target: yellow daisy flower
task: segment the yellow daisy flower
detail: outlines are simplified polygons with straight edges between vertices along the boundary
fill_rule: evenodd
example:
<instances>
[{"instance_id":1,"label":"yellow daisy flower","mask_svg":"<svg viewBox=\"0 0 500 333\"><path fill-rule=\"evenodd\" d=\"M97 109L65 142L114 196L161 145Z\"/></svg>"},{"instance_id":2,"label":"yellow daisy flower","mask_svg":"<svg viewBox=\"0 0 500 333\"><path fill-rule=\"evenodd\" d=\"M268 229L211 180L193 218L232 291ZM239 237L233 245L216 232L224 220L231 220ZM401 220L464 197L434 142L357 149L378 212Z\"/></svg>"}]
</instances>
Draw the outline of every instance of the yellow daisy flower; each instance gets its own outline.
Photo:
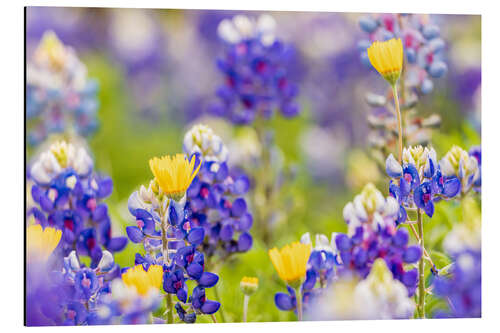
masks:
<instances>
[{"instance_id":1,"label":"yellow daisy flower","mask_svg":"<svg viewBox=\"0 0 500 333\"><path fill-rule=\"evenodd\" d=\"M38 260L41 261L46 261L55 249L59 243L62 236L62 231L51 227L46 227L44 230L40 224L36 224L28 226L27 231L27 253L28 261Z\"/></svg>"},{"instance_id":2,"label":"yellow daisy flower","mask_svg":"<svg viewBox=\"0 0 500 333\"><path fill-rule=\"evenodd\" d=\"M159 290L161 287L163 276L163 269L161 265L150 265L147 271L145 271L142 265L137 265L127 270L123 275L122 273L122 279L126 286L131 288L135 288L140 295L145 296L153 289Z\"/></svg>"},{"instance_id":3,"label":"yellow daisy flower","mask_svg":"<svg viewBox=\"0 0 500 333\"><path fill-rule=\"evenodd\" d=\"M184 154L177 154L173 156L167 155L161 158L155 157L149 160L150 168L155 178L158 185L167 196L177 201L183 197L187 189L199 170L201 162L194 171L195 160L195 156L192 157L190 161L186 158Z\"/></svg>"},{"instance_id":4,"label":"yellow daisy flower","mask_svg":"<svg viewBox=\"0 0 500 333\"><path fill-rule=\"evenodd\" d=\"M246 295L250 295L252 294L258 289L259 281L257 277L248 277L244 276L240 282L240 287L244 294Z\"/></svg>"},{"instance_id":5,"label":"yellow daisy flower","mask_svg":"<svg viewBox=\"0 0 500 333\"><path fill-rule=\"evenodd\" d=\"M393 39L383 42L375 41L367 50L368 55L370 62L375 69L392 85L396 83L400 76L403 64L403 47L401 39Z\"/></svg>"},{"instance_id":6,"label":"yellow daisy flower","mask_svg":"<svg viewBox=\"0 0 500 333\"><path fill-rule=\"evenodd\" d=\"M285 281L289 285L293 286L301 281L305 276L307 267L307 263L312 249L310 244L305 244L298 242L294 242L293 244L287 245L280 250L276 248L269 250L269 255L272 262L281 279Z\"/></svg>"}]
</instances>

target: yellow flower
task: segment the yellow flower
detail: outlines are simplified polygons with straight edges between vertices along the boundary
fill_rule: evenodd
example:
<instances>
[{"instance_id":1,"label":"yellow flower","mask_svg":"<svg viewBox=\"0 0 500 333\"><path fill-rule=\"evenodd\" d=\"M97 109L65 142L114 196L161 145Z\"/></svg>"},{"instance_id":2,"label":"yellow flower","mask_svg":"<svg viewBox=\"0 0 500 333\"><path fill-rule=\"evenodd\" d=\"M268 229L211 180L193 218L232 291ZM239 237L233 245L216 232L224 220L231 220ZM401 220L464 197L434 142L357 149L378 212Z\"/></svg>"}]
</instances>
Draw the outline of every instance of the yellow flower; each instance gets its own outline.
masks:
<instances>
[{"instance_id":1,"label":"yellow flower","mask_svg":"<svg viewBox=\"0 0 500 333\"><path fill-rule=\"evenodd\" d=\"M181 199L199 170L201 162L194 171L195 160L195 156L192 157L190 161L182 154L177 154L174 156L167 155L160 158L155 157L149 160L150 168L160 188L166 195L175 200Z\"/></svg>"},{"instance_id":2,"label":"yellow flower","mask_svg":"<svg viewBox=\"0 0 500 333\"><path fill-rule=\"evenodd\" d=\"M383 42L375 41L367 50L368 56L371 63L374 68L392 85L396 83L400 76L403 64L403 47L401 39L393 39Z\"/></svg>"},{"instance_id":3,"label":"yellow flower","mask_svg":"<svg viewBox=\"0 0 500 333\"><path fill-rule=\"evenodd\" d=\"M257 289L259 284L258 278L256 277L245 277L247 276L243 277L240 283L240 287L241 289L245 295L250 295L254 293Z\"/></svg>"},{"instance_id":4,"label":"yellow flower","mask_svg":"<svg viewBox=\"0 0 500 333\"><path fill-rule=\"evenodd\" d=\"M131 288L135 288L140 295L145 296L152 290L159 290L161 287L163 275L163 270L162 266L158 265L150 265L147 271L145 271L142 265L137 265L127 270L123 275L122 273L122 279L126 286Z\"/></svg>"},{"instance_id":5,"label":"yellow flower","mask_svg":"<svg viewBox=\"0 0 500 333\"><path fill-rule=\"evenodd\" d=\"M46 261L55 249L59 243L62 235L62 231L51 227L47 227L43 230L41 225L36 224L28 226L27 231L27 253L28 261L38 260L42 261Z\"/></svg>"},{"instance_id":6,"label":"yellow flower","mask_svg":"<svg viewBox=\"0 0 500 333\"><path fill-rule=\"evenodd\" d=\"M298 242L294 242L293 244L287 245L280 250L276 248L269 250L269 255L272 262L281 279L285 281L288 284L293 286L302 280L306 273L307 264L311 251L311 244L305 244Z\"/></svg>"}]
</instances>

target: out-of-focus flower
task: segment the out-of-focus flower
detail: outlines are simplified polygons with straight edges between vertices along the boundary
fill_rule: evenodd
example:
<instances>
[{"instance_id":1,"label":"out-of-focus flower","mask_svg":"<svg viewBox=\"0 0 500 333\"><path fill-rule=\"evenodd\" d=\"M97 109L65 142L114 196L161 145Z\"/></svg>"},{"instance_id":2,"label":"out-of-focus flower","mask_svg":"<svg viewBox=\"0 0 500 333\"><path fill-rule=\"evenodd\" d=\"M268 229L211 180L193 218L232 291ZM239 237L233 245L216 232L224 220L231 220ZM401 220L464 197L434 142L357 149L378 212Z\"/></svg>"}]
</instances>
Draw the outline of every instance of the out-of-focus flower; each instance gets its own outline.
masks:
<instances>
[{"instance_id":1,"label":"out-of-focus flower","mask_svg":"<svg viewBox=\"0 0 500 333\"><path fill-rule=\"evenodd\" d=\"M377 15L363 16L359 22L362 30L369 34L369 38L359 42L359 47L362 62L368 65L371 59L366 51L370 44L375 41L385 41L398 38L402 41L401 46L398 50L398 64L403 63L403 49L404 47L405 66L406 70L405 88L417 88L421 94L427 94L432 91L434 85L431 78L439 78L446 74L447 70L447 66L443 59L443 51L445 48L445 42L439 36L440 32L438 26L431 22L429 15L413 14L375 14ZM375 65L372 61L372 65L380 72L379 68L383 65L378 63Z\"/></svg>"},{"instance_id":2,"label":"out-of-focus flower","mask_svg":"<svg viewBox=\"0 0 500 333\"><path fill-rule=\"evenodd\" d=\"M64 45L51 30L44 34L40 43L27 67L27 95L26 108L28 123L28 142L33 145L39 144L51 133L59 133L63 132L85 136L94 132L98 125L96 117L98 103L96 99L97 89L96 82L87 78L87 71L85 66L77 57L73 49Z\"/></svg>"},{"instance_id":3,"label":"out-of-focus flower","mask_svg":"<svg viewBox=\"0 0 500 333\"><path fill-rule=\"evenodd\" d=\"M351 150L348 156L346 172L348 172L346 176L348 185L355 189L361 189L365 184L370 183L376 183L380 178L381 174L377 166L376 162L372 159L365 153L360 150Z\"/></svg>"},{"instance_id":4,"label":"out-of-focus flower","mask_svg":"<svg viewBox=\"0 0 500 333\"><path fill-rule=\"evenodd\" d=\"M269 250L269 255L272 262L281 279L289 285L294 286L305 278L307 265L312 248L311 244L306 244L298 242L295 242L285 246L279 250L276 248Z\"/></svg>"},{"instance_id":5,"label":"out-of-focus flower","mask_svg":"<svg viewBox=\"0 0 500 333\"><path fill-rule=\"evenodd\" d=\"M461 188L461 193L467 193L472 187L479 178L480 180L480 171L479 166L480 158L473 156L459 146L454 145L445 155L440 162L440 166L443 176L448 177L456 177L460 180Z\"/></svg>"},{"instance_id":6,"label":"out-of-focus flower","mask_svg":"<svg viewBox=\"0 0 500 333\"><path fill-rule=\"evenodd\" d=\"M85 177L92 171L93 165L93 161L84 147L80 145L76 145L65 141L57 141L50 146L48 150L41 153L38 159L33 164L30 174L33 179L40 184L48 184L54 177L65 169L69 168L75 171L78 176ZM75 186L71 182L74 180L70 180L70 184L69 185Z\"/></svg>"},{"instance_id":7,"label":"out-of-focus flower","mask_svg":"<svg viewBox=\"0 0 500 333\"><path fill-rule=\"evenodd\" d=\"M460 318L481 317L481 259L481 250L476 248L468 248L452 255L454 262L447 275L436 277L434 284L434 293L439 297L446 298L449 303L449 311L436 313L435 317L456 318Z\"/></svg>"},{"instance_id":8,"label":"out-of-focus flower","mask_svg":"<svg viewBox=\"0 0 500 333\"><path fill-rule=\"evenodd\" d=\"M161 286L163 277L163 268L159 265L150 265L146 271L142 265L137 265L127 270L123 275L122 273L122 279L127 287L135 288L140 295L147 295L152 289L159 290Z\"/></svg>"},{"instance_id":9,"label":"out-of-focus flower","mask_svg":"<svg viewBox=\"0 0 500 333\"><path fill-rule=\"evenodd\" d=\"M396 229L396 221L400 218L401 212L397 201L391 197L385 198L373 185L367 184L361 194L355 197L354 201L347 204L344 209L344 218L348 224L349 234L336 234L335 241L340 265L337 269L340 274L348 274L352 273L364 278L368 275L374 262L378 258L383 258L390 269L394 278L402 282L406 286L409 296L414 294L418 280L416 268L409 269L406 264L414 264L421 258L422 252L418 245L408 246L409 235L405 229Z\"/></svg>"},{"instance_id":10,"label":"out-of-focus flower","mask_svg":"<svg viewBox=\"0 0 500 333\"><path fill-rule=\"evenodd\" d=\"M203 157L205 161L215 161L221 163L226 161L228 157L228 150L222 141L220 137L216 135L210 127L202 124L199 124L194 126L185 134L183 142L183 150L190 155L197 153L200 153Z\"/></svg>"},{"instance_id":11,"label":"out-of-focus flower","mask_svg":"<svg viewBox=\"0 0 500 333\"><path fill-rule=\"evenodd\" d=\"M97 174L93 171L93 162L85 148L77 142L57 142L41 153L32 164L30 176L34 183L31 188L32 206L27 212L27 218L44 227L54 227L62 231L61 246L59 246L64 255L68 255L71 251L76 250L79 255L89 255L92 260L91 266L96 267L103 253L103 247L112 252L121 251L127 243L126 237L113 237L111 231L111 220L109 216L107 205L101 201L111 194L113 186L111 179Z\"/></svg>"},{"instance_id":12,"label":"out-of-focus flower","mask_svg":"<svg viewBox=\"0 0 500 333\"><path fill-rule=\"evenodd\" d=\"M481 210L474 198L467 196L461 200L462 217L459 223L454 223L453 228L446 236L443 242L443 247L448 254L452 255L465 251L468 249L481 249Z\"/></svg>"},{"instance_id":13,"label":"out-of-focus flower","mask_svg":"<svg viewBox=\"0 0 500 333\"><path fill-rule=\"evenodd\" d=\"M189 161L184 154L177 154L174 156L167 155L160 158L154 157L149 162L150 167L155 179L163 193L175 200L179 200L184 196L186 191L200 169L201 164L198 164L195 170L195 163L196 159L193 155Z\"/></svg>"},{"instance_id":14,"label":"out-of-focus flower","mask_svg":"<svg viewBox=\"0 0 500 333\"><path fill-rule=\"evenodd\" d=\"M400 76L403 65L403 46L400 38L396 39L395 38L382 42L377 41L373 42L367 50L368 57L372 65L379 73L383 77L392 85L396 83Z\"/></svg>"},{"instance_id":15,"label":"out-of-focus flower","mask_svg":"<svg viewBox=\"0 0 500 333\"><path fill-rule=\"evenodd\" d=\"M62 231L55 228L50 227L42 228L42 226L38 224L28 226L27 231L27 255L28 261L37 260L46 261L55 249L59 243L62 235Z\"/></svg>"},{"instance_id":16,"label":"out-of-focus flower","mask_svg":"<svg viewBox=\"0 0 500 333\"><path fill-rule=\"evenodd\" d=\"M333 283L328 292L318 298L306 314L307 318L315 320L329 320L376 319L407 319L411 317L415 308L415 304L412 299L408 296L405 286L399 281L394 279L384 260L378 258L374 263L370 273L365 279L360 281L352 276L345 276Z\"/></svg>"},{"instance_id":17,"label":"out-of-focus flower","mask_svg":"<svg viewBox=\"0 0 500 333\"><path fill-rule=\"evenodd\" d=\"M244 294L249 296L256 292L256 289L257 291L259 285L259 281L257 277L246 277L246 276L241 279L240 283L240 287L242 291Z\"/></svg>"},{"instance_id":18,"label":"out-of-focus flower","mask_svg":"<svg viewBox=\"0 0 500 333\"><path fill-rule=\"evenodd\" d=\"M257 116L268 118L273 114L274 109L278 109L284 117L292 117L298 114L299 109L295 101L298 91L297 86L289 81L287 74L286 61L291 48L276 37L274 31L276 24L273 18L268 15L261 15L257 20L241 15L236 15L231 19L225 19L220 22L218 29L219 36L225 43L225 55L217 61L218 68L225 75L225 83L218 87L216 94L219 100L213 103L209 109L212 114L224 117L237 124L251 124Z\"/></svg>"}]
</instances>

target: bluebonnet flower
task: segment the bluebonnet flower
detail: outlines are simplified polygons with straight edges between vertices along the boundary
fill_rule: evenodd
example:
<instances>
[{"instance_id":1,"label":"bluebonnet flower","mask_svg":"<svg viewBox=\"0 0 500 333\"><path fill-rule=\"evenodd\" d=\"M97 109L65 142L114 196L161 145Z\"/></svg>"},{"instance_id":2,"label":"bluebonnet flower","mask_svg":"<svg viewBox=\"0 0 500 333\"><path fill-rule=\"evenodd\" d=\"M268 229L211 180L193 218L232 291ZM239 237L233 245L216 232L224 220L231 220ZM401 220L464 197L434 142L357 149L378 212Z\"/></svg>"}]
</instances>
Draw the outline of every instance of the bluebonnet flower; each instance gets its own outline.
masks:
<instances>
[{"instance_id":1,"label":"bluebonnet flower","mask_svg":"<svg viewBox=\"0 0 500 333\"><path fill-rule=\"evenodd\" d=\"M87 78L87 71L85 66L77 57L73 49L63 44L51 30L44 34L40 43L27 67L26 108L28 124L28 143L36 145L43 141L51 133L75 133L81 136L87 136L93 133L99 126L96 118L98 107L97 95L98 87L96 81Z\"/></svg>"},{"instance_id":2,"label":"bluebonnet flower","mask_svg":"<svg viewBox=\"0 0 500 333\"><path fill-rule=\"evenodd\" d=\"M481 317L481 249L468 248L453 255L453 264L449 271L449 274L438 276L434 281L433 285L435 294L439 297L446 298L449 302L449 312L438 312L435 317L457 318Z\"/></svg>"},{"instance_id":3,"label":"bluebonnet flower","mask_svg":"<svg viewBox=\"0 0 500 333\"><path fill-rule=\"evenodd\" d=\"M110 292L100 298L98 308L94 311L89 319L90 324L102 325L105 324L143 324L150 323L151 313L159 307L161 303L161 299L159 289L155 287L149 288L146 293L141 293L136 287L134 283L127 282L123 279L114 279L111 283L109 288ZM155 272L161 283L161 268ZM145 279L140 281L136 284L141 285L148 282Z\"/></svg>"},{"instance_id":4,"label":"bluebonnet flower","mask_svg":"<svg viewBox=\"0 0 500 333\"><path fill-rule=\"evenodd\" d=\"M68 255L72 250L76 250L78 254L90 256L92 260L91 267L96 267L102 256L103 248L113 252L122 250L126 245L127 241L126 237L111 237L111 222L107 209L107 205L101 201L111 194L113 184L110 178L98 174L93 171L93 162L84 147L79 145L63 141L52 144L48 150L41 153L32 165L30 175L34 183L31 189L31 194L34 204L27 213L28 217L44 227L51 226L62 230L62 243L60 247L64 255Z\"/></svg>"},{"instance_id":5,"label":"bluebonnet flower","mask_svg":"<svg viewBox=\"0 0 500 333\"><path fill-rule=\"evenodd\" d=\"M190 155L196 154L199 158L201 165L200 170L187 191L187 200L186 205L187 217L194 226L203 228L205 237L202 246L203 251L209 258L216 254L225 257L234 253L247 251L251 248L253 240L249 231L253 223L253 218L244 196L249 188L249 178L243 173L238 174L230 170L227 162L228 154L227 148L222 141L209 127L202 125L196 125L186 133L184 140L184 151Z\"/></svg>"},{"instance_id":6,"label":"bluebonnet flower","mask_svg":"<svg viewBox=\"0 0 500 333\"><path fill-rule=\"evenodd\" d=\"M149 269L154 266L161 267L162 277L160 281L165 292L169 295L176 295L178 301L175 305L175 311L180 319L185 322L196 322L197 315L214 313L220 308L220 303L206 299L204 289L214 287L220 278L215 274L205 270L205 254L197 249L203 243L205 236L205 230L190 219L188 202L186 193L198 175L201 165L197 157L193 154L188 160L181 153L173 157L167 156L150 160L150 168L155 177L150 183L147 189L143 186L131 195L128 202L129 211L136 219L136 226L127 226L127 233L131 241L135 243L142 243L148 254L144 256L137 254L135 260L136 265ZM188 280L195 282L196 285L189 294ZM174 308L171 307L169 317L173 314ZM168 322L172 322L170 317Z\"/></svg>"},{"instance_id":7,"label":"bluebonnet flower","mask_svg":"<svg viewBox=\"0 0 500 333\"><path fill-rule=\"evenodd\" d=\"M458 146L453 146L440 161L440 168L444 178L455 178L459 179L460 183L459 193L465 194L474 187L480 188L481 180L480 166L481 160L481 152L477 148L473 148L470 153Z\"/></svg>"},{"instance_id":8,"label":"bluebonnet flower","mask_svg":"<svg viewBox=\"0 0 500 333\"><path fill-rule=\"evenodd\" d=\"M371 43L375 41L385 41L394 38L401 38L403 44L405 59L405 67L406 74L405 85L410 88L414 89L422 94L427 94L432 91L434 85L432 79L441 77L447 73L447 67L444 57L445 42L440 36L440 30L438 26L432 23L428 15L410 14L379 14L377 15L364 16L359 20L360 28L368 34L368 39L364 39L359 42L359 48L361 55L361 60L364 64L369 65L368 56L366 50Z\"/></svg>"},{"instance_id":9,"label":"bluebonnet flower","mask_svg":"<svg viewBox=\"0 0 500 333\"><path fill-rule=\"evenodd\" d=\"M377 259L374 263L369 275L365 279L361 280L354 275L344 274L329 287L324 293L314 300L305 315L307 319L318 320L388 319L410 319L416 307L412 298L408 295L407 290L401 282L394 278L383 259Z\"/></svg>"},{"instance_id":10,"label":"bluebonnet flower","mask_svg":"<svg viewBox=\"0 0 500 333\"><path fill-rule=\"evenodd\" d=\"M442 163L438 165L435 149L419 146L414 147L404 148L402 164L397 161L391 153L386 160L386 172L392 178L390 182L389 189L392 196L397 199L400 205L400 213L397 222L402 223L406 221L407 215L406 210L415 206L424 211L431 218L434 213L434 202L444 199L449 199L455 197L460 191L461 184L460 179L450 173L447 174L442 171Z\"/></svg>"},{"instance_id":11,"label":"bluebonnet flower","mask_svg":"<svg viewBox=\"0 0 500 333\"><path fill-rule=\"evenodd\" d=\"M241 15L235 15L232 20L228 19L222 20L218 27L218 34L225 44L224 56L217 61L218 69L225 75L225 83L219 86L216 93L219 101L210 106L210 112L228 119L236 124L251 124L257 117L270 118L274 109L278 109L283 116L290 117L297 115L299 108L295 101L298 91L297 86L288 79L286 61L292 49L275 36L275 29L276 23L270 15L261 15L257 20Z\"/></svg>"},{"instance_id":12,"label":"bluebonnet flower","mask_svg":"<svg viewBox=\"0 0 500 333\"><path fill-rule=\"evenodd\" d=\"M405 229L396 229L396 222L401 213L398 203L394 198L390 197L385 198L372 184L367 184L361 194L355 197L354 201L347 204L344 209L344 218L348 224L348 234L337 234L335 240L340 264L338 268L339 274L354 273L364 279L368 274L376 258L383 258L394 278L400 281L406 286L409 295L413 295L417 285L417 269L405 269L405 265L417 263L422 255L420 247L408 245L409 235Z\"/></svg>"},{"instance_id":13,"label":"bluebonnet flower","mask_svg":"<svg viewBox=\"0 0 500 333\"><path fill-rule=\"evenodd\" d=\"M58 261L61 257L55 253L55 260L49 265L40 265L39 261L30 263L28 267L27 291L27 325L31 326L48 325L81 325L96 324L92 320L95 312L99 310L101 298L109 294L109 282L119 276L120 272L119 266L115 264L111 252L105 251L97 267L93 269L80 264L76 252L72 251L69 255L62 260L62 268L51 269L52 265L61 266Z\"/></svg>"}]
</instances>

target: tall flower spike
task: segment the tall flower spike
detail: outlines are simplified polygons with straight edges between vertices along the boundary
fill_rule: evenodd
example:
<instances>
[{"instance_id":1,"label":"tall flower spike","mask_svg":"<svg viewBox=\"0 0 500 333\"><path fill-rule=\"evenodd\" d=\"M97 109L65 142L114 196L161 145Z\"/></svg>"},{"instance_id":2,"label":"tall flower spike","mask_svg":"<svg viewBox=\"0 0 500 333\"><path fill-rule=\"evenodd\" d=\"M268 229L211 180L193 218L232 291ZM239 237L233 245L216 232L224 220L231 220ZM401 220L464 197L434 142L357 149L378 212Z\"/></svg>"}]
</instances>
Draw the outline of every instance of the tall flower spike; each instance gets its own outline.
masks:
<instances>
[{"instance_id":1,"label":"tall flower spike","mask_svg":"<svg viewBox=\"0 0 500 333\"><path fill-rule=\"evenodd\" d=\"M177 201L183 197L187 189L198 172L201 164L194 170L196 157L192 156L190 161L186 158L184 154L177 154L173 156L167 155L160 158L155 157L149 160L150 168L161 190L169 197Z\"/></svg>"},{"instance_id":2,"label":"tall flower spike","mask_svg":"<svg viewBox=\"0 0 500 333\"><path fill-rule=\"evenodd\" d=\"M37 224L36 225L32 225L27 228L27 253L28 261L37 260L46 261L55 249L59 243L62 235L62 231L51 227L47 227L43 230L41 225Z\"/></svg>"},{"instance_id":3,"label":"tall flower spike","mask_svg":"<svg viewBox=\"0 0 500 333\"><path fill-rule=\"evenodd\" d=\"M145 271L142 265L136 265L128 270L122 274L122 279L125 284L129 287L135 288L140 295L145 296L152 290L159 290L161 286L163 277L163 270L162 266L158 265L150 265L147 271Z\"/></svg>"},{"instance_id":4,"label":"tall flower spike","mask_svg":"<svg viewBox=\"0 0 500 333\"><path fill-rule=\"evenodd\" d=\"M371 64L380 74L383 77L393 86L395 85L400 76L403 64L403 47L401 39L393 39L383 42L375 41L367 50L368 56Z\"/></svg>"},{"instance_id":5,"label":"tall flower spike","mask_svg":"<svg viewBox=\"0 0 500 333\"><path fill-rule=\"evenodd\" d=\"M287 245L280 250L276 248L269 250L269 255L272 262L281 279L285 281L288 285L293 286L300 282L305 277L307 266L307 264L312 248L311 244L305 244L298 242L294 242L293 244Z\"/></svg>"}]
</instances>

